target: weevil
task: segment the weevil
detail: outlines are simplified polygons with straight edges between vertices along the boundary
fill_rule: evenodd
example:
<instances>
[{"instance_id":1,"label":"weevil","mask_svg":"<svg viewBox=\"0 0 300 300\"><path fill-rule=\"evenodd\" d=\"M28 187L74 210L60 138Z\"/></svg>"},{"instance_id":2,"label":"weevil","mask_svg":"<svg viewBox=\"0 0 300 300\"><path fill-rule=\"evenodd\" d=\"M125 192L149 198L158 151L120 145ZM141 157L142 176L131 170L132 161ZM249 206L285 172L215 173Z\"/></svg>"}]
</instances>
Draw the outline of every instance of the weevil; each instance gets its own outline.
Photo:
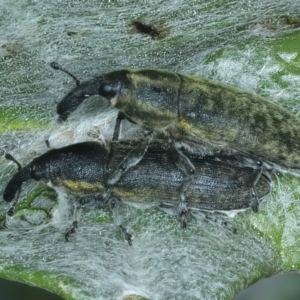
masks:
<instances>
[{"instance_id":1,"label":"weevil","mask_svg":"<svg viewBox=\"0 0 300 300\"><path fill-rule=\"evenodd\" d=\"M103 205L108 204L113 211L116 224L122 231L126 240L131 244L131 236L121 224L117 211L118 203L122 200L133 202L148 203L165 207L172 207L173 211L180 210L180 203L178 199L184 194L188 208L192 211L196 209L216 211L227 211L243 209L251 207L256 211L252 206L254 189L259 203L270 191L270 176L266 173L258 173L256 169L248 167L241 167L216 160L212 157L204 158L200 155L187 153L189 159L195 167L195 174L186 186L185 182L186 174L182 165L182 156L177 149L168 143L157 140L147 143L147 147L139 147L140 141L131 140L111 142L109 148L97 142L83 142L57 149L52 149L40 156L35 158L24 168L11 156L6 157L13 160L18 164L18 172L9 180L2 197L8 202L13 201L13 205L9 212L12 216L22 184L31 179L48 183L55 187L63 187L85 199L91 195L97 195L98 202ZM76 218L72 226L65 234L66 240L74 232L78 224ZM144 149L140 151L136 149Z\"/></svg>"},{"instance_id":2,"label":"weevil","mask_svg":"<svg viewBox=\"0 0 300 300\"><path fill-rule=\"evenodd\" d=\"M57 112L62 120L66 120L73 111L87 98L93 95L99 95L110 102L112 106L120 110L120 115L117 121L116 130L124 117L130 121L141 125L148 130L158 129L167 133L177 143L178 147L183 146L190 151L205 154L223 153L228 154L242 154L244 158L249 156L250 165L257 161L259 168L271 169L300 175L300 121L295 115L274 103L264 98L231 86L220 83L206 78L180 74L158 69L139 69L135 70L121 70L101 75L81 84L77 79L77 86L68 93L57 105ZM52 68L64 70L57 63L51 63Z\"/></svg>"}]
</instances>

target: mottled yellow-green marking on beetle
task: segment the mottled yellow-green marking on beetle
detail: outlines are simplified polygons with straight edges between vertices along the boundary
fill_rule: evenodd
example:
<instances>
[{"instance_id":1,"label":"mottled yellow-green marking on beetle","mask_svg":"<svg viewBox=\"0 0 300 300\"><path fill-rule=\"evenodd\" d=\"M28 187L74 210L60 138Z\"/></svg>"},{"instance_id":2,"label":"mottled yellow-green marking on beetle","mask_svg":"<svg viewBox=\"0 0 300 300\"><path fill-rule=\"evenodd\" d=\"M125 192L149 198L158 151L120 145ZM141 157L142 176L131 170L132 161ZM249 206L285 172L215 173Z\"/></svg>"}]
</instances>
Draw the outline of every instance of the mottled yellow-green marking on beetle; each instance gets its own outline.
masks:
<instances>
[{"instance_id":1,"label":"mottled yellow-green marking on beetle","mask_svg":"<svg viewBox=\"0 0 300 300\"><path fill-rule=\"evenodd\" d=\"M300 122L296 116L281 107L266 99L234 87L217 82L203 77L189 76L162 70L150 69L141 69L137 70L124 70L112 72L96 77L89 81L79 84L58 103L57 111L62 120L66 120L71 113L87 98L93 95L99 95L105 98L127 118L133 122L140 124L146 129L151 130L157 129L165 131L179 144L203 154L210 154L222 150L229 150L225 153L240 153L251 156L255 160L262 161L265 167L300 175ZM56 63L52 63L52 67L59 68Z\"/></svg>"}]
</instances>

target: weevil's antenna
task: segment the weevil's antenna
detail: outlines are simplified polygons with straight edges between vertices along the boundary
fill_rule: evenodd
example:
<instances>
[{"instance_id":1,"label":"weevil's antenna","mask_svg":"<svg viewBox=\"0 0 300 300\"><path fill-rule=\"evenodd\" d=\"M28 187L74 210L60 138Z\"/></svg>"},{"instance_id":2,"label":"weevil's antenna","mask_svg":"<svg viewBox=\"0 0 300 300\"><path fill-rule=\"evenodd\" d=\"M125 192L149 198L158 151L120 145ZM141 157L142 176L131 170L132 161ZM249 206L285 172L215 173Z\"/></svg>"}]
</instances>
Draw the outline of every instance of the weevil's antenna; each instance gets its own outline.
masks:
<instances>
[{"instance_id":1,"label":"weevil's antenna","mask_svg":"<svg viewBox=\"0 0 300 300\"><path fill-rule=\"evenodd\" d=\"M9 160L10 160L16 163L18 167L18 171L21 171L22 170L22 166L21 165L11 154L7 153L5 156L6 159Z\"/></svg>"},{"instance_id":2,"label":"weevil's antenna","mask_svg":"<svg viewBox=\"0 0 300 300\"><path fill-rule=\"evenodd\" d=\"M53 69L58 70L60 70L65 73L72 77L76 82L76 86L79 86L80 85L80 81L77 78L77 77L72 74L67 70L65 69L60 65L56 62L51 62L50 65Z\"/></svg>"}]
</instances>

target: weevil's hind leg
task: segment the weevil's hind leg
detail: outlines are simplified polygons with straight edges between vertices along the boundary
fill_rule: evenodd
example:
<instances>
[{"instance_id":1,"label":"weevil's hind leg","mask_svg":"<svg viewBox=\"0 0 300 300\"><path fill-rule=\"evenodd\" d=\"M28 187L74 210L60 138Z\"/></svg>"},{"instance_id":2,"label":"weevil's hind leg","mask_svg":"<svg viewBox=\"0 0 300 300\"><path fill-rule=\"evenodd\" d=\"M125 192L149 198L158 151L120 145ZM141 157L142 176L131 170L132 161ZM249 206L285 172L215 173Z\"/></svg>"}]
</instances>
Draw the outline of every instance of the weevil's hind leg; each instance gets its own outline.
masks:
<instances>
[{"instance_id":1,"label":"weevil's hind leg","mask_svg":"<svg viewBox=\"0 0 300 300\"><path fill-rule=\"evenodd\" d=\"M186 198L185 193L188 188L189 188L190 184L193 179L195 171L195 168L188 158L180 151L174 146L171 146L171 157L177 168L178 168L182 171L185 176L185 177L181 185L179 186L178 191L180 195L179 200L179 202L177 206L177 216L180 222L182 227L184 228L186 227L189 213L186 202Z\"/></svg>"},{"instance_id":2,"label":"weevil's hind leg","mask_svg":"<svg viewBox=\"0 0 300 300\"><path fill-rule=\"evenodd\" d=\"M259 200L256 192L254 188L251 188L250 193L251 204L250 205L254 213L257 213L258 212L259 204Z\"/></svg>"},{"instance_id":3,"label":"weevil's hind leg","mask_svg":"<svg viewBox=\"0 0 300 300\"><path fill-rule=\"evenodd\" d=\"M132 236L127 230L121 223L120 214L119 216L118 209L120 201L120 200L115 197L111 197L109 200L109 206L113 213L113 216L114 222L117 227L121 232L123 236L124 240L126 240L131 247L132 243Z\"/></svg>"},{"instance_id":4,"label":"weevil's hind leg","mask_svg":"<svg viewBox=\"0 0 300 300\"><path fill-rule=\"evenodd\" d=\"M73 220L74 220L70 228L66 230L65 234L64 235L66 241L68 242L71 234L75 234L76 232L77 227L78 229L79 224L81 209L81 205L80 201L76 201L74 205L74 209Z\"/></svg>"},{"instance_id":5,"label":"weevil's hind leg","mask_svg":"<svg viewBox=\"0 0 300 300\"><path fill-rule=\"evenodd\" d=\"M272 183L270 175L268 171L262 166L261 168L255 169L254 170L251 177L251 182L250 197L251 201L250 205L254 213L257 213L258 211L260 200L256 191L255 187L261 176L264 176L268 183L271 190L271 185Z\"/></svg>"}]
</instances>

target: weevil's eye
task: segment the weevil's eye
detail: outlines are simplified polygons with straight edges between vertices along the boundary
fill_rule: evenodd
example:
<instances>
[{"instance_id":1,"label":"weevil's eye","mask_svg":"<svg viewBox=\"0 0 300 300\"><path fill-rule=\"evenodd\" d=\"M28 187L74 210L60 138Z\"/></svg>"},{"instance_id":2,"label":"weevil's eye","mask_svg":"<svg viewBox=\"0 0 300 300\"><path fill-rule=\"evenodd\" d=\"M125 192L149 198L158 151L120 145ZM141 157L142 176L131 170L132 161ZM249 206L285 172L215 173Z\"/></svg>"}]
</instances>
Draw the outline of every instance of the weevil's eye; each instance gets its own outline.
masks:
<instances>
[{"instance_id":1,"label":"weevil's eye","mask_svg":"<svg viewBox=\"0 0 300 300\"><path fill-rule=\"evenodd\" d=\"M106 83L104 83L100 86L99 90L99 94L103 97L110 100L110 99L114 98L117 94L117 92L115 88L115 87L112 86Z\"/></svg>"},{"instance_id":2,"label":"weevil's eye","mask_svg":"<svg viewBox=\"0 0 300 300\"><path fill-rule=\"evenodd\" d=\"M40 173L38 168L34 165L31 167L30 174L31 178L37 181L40 181L41 179L41 175L38 173Z\"/></svg>"}]
</instances>

